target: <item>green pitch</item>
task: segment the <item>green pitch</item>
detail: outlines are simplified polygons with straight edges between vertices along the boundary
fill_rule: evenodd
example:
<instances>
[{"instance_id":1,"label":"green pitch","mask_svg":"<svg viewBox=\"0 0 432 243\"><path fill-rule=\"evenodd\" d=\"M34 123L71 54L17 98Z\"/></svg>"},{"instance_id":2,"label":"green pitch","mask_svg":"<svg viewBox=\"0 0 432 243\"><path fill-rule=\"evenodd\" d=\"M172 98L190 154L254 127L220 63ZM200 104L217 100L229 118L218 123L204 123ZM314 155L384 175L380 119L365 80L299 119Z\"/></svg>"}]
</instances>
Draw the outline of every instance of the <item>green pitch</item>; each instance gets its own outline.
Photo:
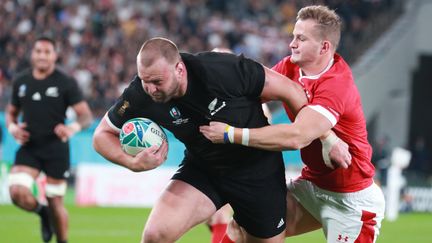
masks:
<instances>
[{"instance_id":1,"label":"green pitch","mask_svg":"<svg viewBox=\"0 0 432 243\"><path fill-rule=\"evenodd\" d=\"M134 243L139 242L144 223L150 211L149 209L137 208L98 208L92 207L84 208L68 205L70 220L70 233L69 242L76 243ZM381 235L377 242L380 243L401 243L412 242L421 243L431 242L432 214L402 214L396 222L390 222L384 221ZM0 242L7 243L33 243L41 242L39 230L39 219L33 214L27 213L16 208L10 205L0 205ZM184 243L203 243L210 242L210 234L206 226L200 225L189 232L177 242ZM286 242L297 242L308 243L325 242L322 234L320 230L314 232L292 238L286 240ZM55 242L54 238L51 242Z\"/></svg>"}]
</instances>

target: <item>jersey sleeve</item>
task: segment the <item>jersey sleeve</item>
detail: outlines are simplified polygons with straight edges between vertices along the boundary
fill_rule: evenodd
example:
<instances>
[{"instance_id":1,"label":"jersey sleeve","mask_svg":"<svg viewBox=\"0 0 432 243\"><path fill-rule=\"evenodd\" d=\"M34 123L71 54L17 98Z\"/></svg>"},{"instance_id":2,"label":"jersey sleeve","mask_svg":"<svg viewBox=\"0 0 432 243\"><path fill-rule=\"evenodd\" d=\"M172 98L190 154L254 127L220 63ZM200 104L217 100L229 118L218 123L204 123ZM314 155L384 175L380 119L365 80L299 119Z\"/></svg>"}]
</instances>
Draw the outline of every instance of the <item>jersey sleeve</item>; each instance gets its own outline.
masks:
<instances>
[{"instance_id":1,"label":"jersey sleeve","mask_svg":"<svg viewBox=\"0 0 432 243\"><path fill-rule=\"evenodd\" d=\"M346 109L346 103L349 99L352 94L351 86L352 88L352 79L345 75L339 76L341 77L334 76L321 80L321 81L316 88L313 98L308 106L326 116L334 126L338 122L340 115L344 113Z\"/></svg>"},{"instance_id":2,"label":"jersey sleeve","mask_svg":"<svg viewBox=\"0 0 432 243\"><path fill-rule=\"evenodd\" d=\"M128 120L136 116L137 111L136 110L136 104L139 97L137 93L137 85L141 85L138 77L136 75L133 80L130 84L124 91L121 96L117 99L116 103L108 110L108 117L109 121L108 122L112 128L117 129L121 129L122 125Z\"/></svg>"},{"instance_id":3,"label":"jersey sleeve","mask_svg":"<svg viewBox=\"0 0 432 243\"><path fill-rule=\"evenodd\" d=\"M17 79L13 81L12 88L12 94L10 103L14 106L16 107L20 107L21 106L18 95L19 87L20 86L18 81Z\"/></svg>"},{"instance_id":4,"label":"jersey sleeve","mask_svg":"<svg viewBox=\"0 0 432 243\"><path fill-rule=\"evenodd\" d=\"M264 86L265 80L265 73L263 65L251 59L247 58L240 54L239 59L239 67L242 83L244 88L243 95L253 97L259 97L261 94Z\"/></svg>"},{"instance_id":5,"label":"jersey sleeve","mask_svg":"<svg viewBox=\"0 0 432 243\"><path fill-rule=\"evenodd\" d=\"M66 91L66 96L67 104L70 106L77 104L79 102L84 100L84 98L82 92L79 87L77 82L74 78L70 77L68 77L68 88Z\"/></svg>"}]
</instances>

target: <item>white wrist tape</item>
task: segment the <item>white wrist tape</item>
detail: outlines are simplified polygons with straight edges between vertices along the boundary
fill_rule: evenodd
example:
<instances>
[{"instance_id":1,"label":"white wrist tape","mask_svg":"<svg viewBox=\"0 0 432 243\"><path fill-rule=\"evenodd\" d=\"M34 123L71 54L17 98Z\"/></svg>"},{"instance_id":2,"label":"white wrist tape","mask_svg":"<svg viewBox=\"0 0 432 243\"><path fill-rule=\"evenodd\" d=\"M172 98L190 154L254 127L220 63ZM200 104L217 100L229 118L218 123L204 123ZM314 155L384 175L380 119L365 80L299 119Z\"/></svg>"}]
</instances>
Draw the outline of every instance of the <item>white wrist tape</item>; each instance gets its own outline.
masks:
<instances>
[{"instance_id":1,"label":"white wrist tape","mask_svg":"<svg viewBox=\"0 0 432 243\"><path fill-rule=\"evenodd\" d=\"M334 169L334 167L331 162L329 154L333 145L337 143L339 140L339 138L334 133L330 133L326 138L320 140L322 144L322 154L325 165L330 168Z\"/></svg>"},{"instance_id":2,"label":"white wrist tape","mask_svg":"<svg viewBox=\"0 0 432 243\"><path fill-rule=\"evenodd\" d=\"M74 122L68 125L68 127L75 133L76 133L82 130L82 126L77 122Z\"/></svg>"},{"instance_id":3,"label":"white wrist tape","mask_svg":"<svg viewBox=\"0 0 432 243\"><path fill-rule=\"evenodd\" d=\"M248 128L244 128L243 130L242 128L242 145L247 146L248 146L249 142L249 130Z\"/></svg>"},{"instance_id":4,"label":"white wrist tape","mask_svg":"<svg viewBox=\"0 0 432 243\"><path fill-rule=\"evenodd\" d=\"M228 128L228 138L230 143L233 144L234 142L234 130L235 128L231 126Z\"/></svg>"},{"instance_id":5,"label":"white wrist tape","mask_svg":"<svg viewBox=\"0 0 432 243\"><path fill-rule=\"evenodd\" d=\"M12 134L17 130L19 129L18 125L15 123L10 123L7 128L9 133Z\"/></svg>"}]
</instances>

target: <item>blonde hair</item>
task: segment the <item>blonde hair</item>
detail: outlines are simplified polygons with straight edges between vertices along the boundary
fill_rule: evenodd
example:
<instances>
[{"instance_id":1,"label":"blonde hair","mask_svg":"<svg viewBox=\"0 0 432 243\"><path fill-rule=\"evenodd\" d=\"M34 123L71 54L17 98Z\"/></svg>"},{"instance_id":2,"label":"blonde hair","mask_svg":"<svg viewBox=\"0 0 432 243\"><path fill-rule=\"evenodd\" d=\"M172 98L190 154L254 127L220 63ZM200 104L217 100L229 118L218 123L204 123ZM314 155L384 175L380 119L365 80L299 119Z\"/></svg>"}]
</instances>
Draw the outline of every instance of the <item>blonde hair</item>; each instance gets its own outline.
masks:
<instances>
[{"instance_id":1,"label":"blonde hair","mask_svg":"<svg viewBox=\"0 0 432 243\"><path fill-rule=\"evenodd\" d=\"M144 42L140 49L140 50L137 56L137 65L143 65L144 67L148 67L152 65L156 61L161 58L164 58L168 63L173 64L181 60L180 56L179 51L175 43L168 39L160 37L155 37Z\"/></svg>"},{"instance_id":2,"label":"blonde hair","mask_svg":"<svg viewBox=\"0 0 432 243\"><path fill-rule=\"evenodd\" d=\"M330 10L328 7L319 5L308 6L303 8L299 10L296 20L304 20L311 19L317 22L316 28L318 31L319 37L325 40L329 40L333 45L335 50L337 49L340 39L341 33L341 27L342 23L341 19L334 10Z\"/></svg>"}]
</instances>

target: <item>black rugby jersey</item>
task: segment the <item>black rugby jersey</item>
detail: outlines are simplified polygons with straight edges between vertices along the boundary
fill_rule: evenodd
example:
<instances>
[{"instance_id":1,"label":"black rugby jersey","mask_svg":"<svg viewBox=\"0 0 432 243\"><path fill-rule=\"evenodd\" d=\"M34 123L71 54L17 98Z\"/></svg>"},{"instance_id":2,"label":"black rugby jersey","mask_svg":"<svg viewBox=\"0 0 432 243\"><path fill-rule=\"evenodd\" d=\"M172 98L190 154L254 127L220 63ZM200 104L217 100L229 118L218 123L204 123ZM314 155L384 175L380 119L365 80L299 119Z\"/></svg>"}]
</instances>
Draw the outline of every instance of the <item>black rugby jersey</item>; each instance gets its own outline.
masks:
<instances>
[{"instance_id":1,"label":"black rugby jersey","mask_svg":"<svg viewBox=\"0 0 432 243\"><path fill-rule=\"evenodd\" d=\"M188 74L188 83L187 90L184 96L165 103L156 103L144 92L140 78L136 76L117 102L108 112L108 116L111 123L120 129L123 123L132 118L137 117L149 118L170 131L186 146L186 158L190 157L196 161L200 161L200 165L213 168L231 168L239 166L244 163L269 163L268 160L282 162L281 153L261 150L239 145L229 144L213 144L199 132L199 126L207 124L211 121L221 121L237 127L246 127L253 128L268 125L267 120L263 113L260 98L265 79L265 73L262 65L248 58L225 53L203 52L196 55L181 53L181 57L186 66Z\"/></svg>"},{"instance_id":2,"label":"black rugby jersey","mask_svg":"<svg viewBox=\"0 0 432 243\"><path fill-rule=\"evenodd\" d=\"M54 127L60 123L64 123L66 116L67 107L75 104L83 100L82 94L75 80L71 77L56 69L53 73L43 80L38 80L34 78L30 69L28 69L17 76L13 83L12 96L11 103L22 111L22 121L27 123L27 130L31 133L29 143L43 139L51 138L56 135L54 133Z\"/></svg>"}]
</instances>

